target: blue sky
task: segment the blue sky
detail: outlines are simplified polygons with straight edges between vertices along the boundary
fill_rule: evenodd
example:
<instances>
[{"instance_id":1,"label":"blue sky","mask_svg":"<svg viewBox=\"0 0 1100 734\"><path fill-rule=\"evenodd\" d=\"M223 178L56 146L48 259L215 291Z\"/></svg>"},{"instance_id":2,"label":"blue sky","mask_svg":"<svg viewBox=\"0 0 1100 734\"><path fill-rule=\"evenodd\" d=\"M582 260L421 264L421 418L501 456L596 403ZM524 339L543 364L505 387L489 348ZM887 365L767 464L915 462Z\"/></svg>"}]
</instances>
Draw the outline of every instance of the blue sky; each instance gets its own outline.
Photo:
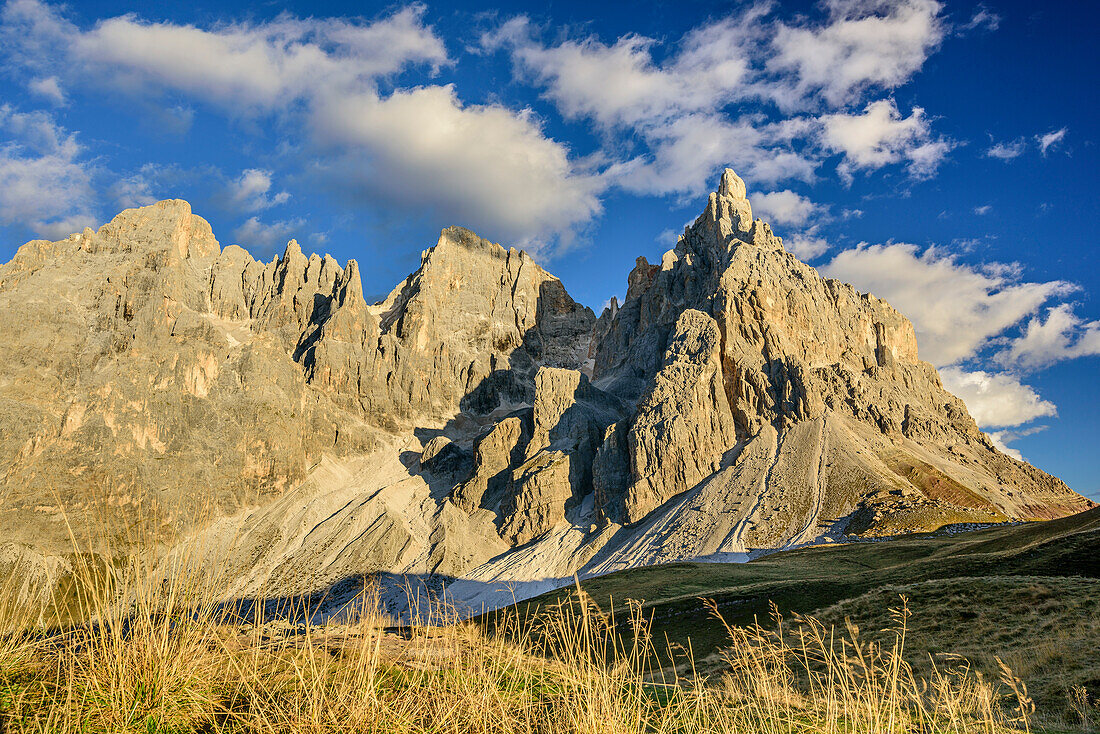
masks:
<instances>
[{"instance_id":1,"label":"blue sky","mask_svg":"<svg viewBox=\"0 0 1100 734\"><path fill-rule=\"evenodd\" d=\"M791 250L824 272L885 297L914 320L921 348L991 436L1078 490L1100 500L1100 305L1097 121L1097 10L1092 4L910 0L828 0L818 3L634 3L628 9L594 2L398 4L354 3L143 3L140 11L116 2L59 4L11 0L0 11L0 260L33 236L56 238L105 221L123 208L171 197L187 198L225 244L238 243L266 261L295 236L304 248L360 261L366 293L381 296L413 269L444 225L463 224L494 240L531 249L579 300L598 310L613 295L623 296L626 275L638 254L655 261L703 206L723 166L732 166L746 179L755 213L770 221Z\"/></svg>"}]
</instances>

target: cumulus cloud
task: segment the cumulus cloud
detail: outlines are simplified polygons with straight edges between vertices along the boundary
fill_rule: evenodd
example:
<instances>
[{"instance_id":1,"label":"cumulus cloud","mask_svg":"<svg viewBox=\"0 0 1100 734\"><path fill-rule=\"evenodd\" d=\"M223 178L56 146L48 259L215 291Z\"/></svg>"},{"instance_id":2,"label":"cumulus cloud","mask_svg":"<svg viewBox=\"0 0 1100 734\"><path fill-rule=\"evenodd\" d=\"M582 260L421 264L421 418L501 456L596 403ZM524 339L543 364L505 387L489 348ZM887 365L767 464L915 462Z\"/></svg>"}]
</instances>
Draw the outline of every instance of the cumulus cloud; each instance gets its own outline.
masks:
<instances>
[{"instance_id":1,"label":"cumulus cloud","mask_svg":"<svg viewBox=\"0 0 1100 734\"><path fill-rule=\"evenodd\" d=\"M808 262L824 254L831 247L826 239L808 233L797 233L783 238L784 247L801 260Z\"/></svg>"},{"instance_id":2,"label":"cumulus cloud","mask_svg":"<svg viewBox=\"0 0 1100 734\"><path fill-rule=\"evenodd\" d=\"M451 62L444 43L425 21L425 7L415 4L371 22L283 15L271 21L229 23L209 28L145 20L131 13L81 29L58 8L35 0L11 0L3 12L3 32L12 58L61 90L61 83L95 83L144 99L163 98L165 107L177 105L180 95L223 107L230 115L290 115L303 125L314 148L326 154L311 170L336 189L362 193L361 204L400 202L439 211L500 236L523 241L556 237L565 242L600 210L600 195L613 184L635 193L687 196L708 191L715 171L733 161L748 179L768 187L789 179L812 181L823 156L818 122L809 117L779 121L731 114L728 105L767 98L789 107L847 104L868 89L892 89L912 76L944 35L939 3L932 0L831 0L823 19L791 25L768 21L772 5L762 2L692 29L677 41L674 52L656 60L657 39L628 35L607 43L592 37L543 44L526 18L513 18L482 39L486 48L507 49L521 75L536 82L567 119L591 119L607 134L638 136L646 149L631 158L619 158L613 142L603 153L603 170L595 170L547 135L530 111L463 103L453 85L424 86L383 94L377 80L418 64L434 73ZM919 109L901 123L917 122L922 131L880 145L891 161L903 161L916 176L933 172L951 145L930 135ZM248 191L265 183L257 168L240 182L231 198L246 211L258 211L280 201L270 188L251 195ZM412 136L403 125L418 113L417 126L432 125L430 134ZM885 165L853 152L867 169ZM811 63L803 48L821 57ZM363 114L347 120L349 109Z\"/></svg>"},{"instance_id":3,"label":"cumulus cloud","mask_svg":"<svg viewBox=\"0 0 1100 734\"><path fill-rule=\"evenodd\" d=\"M489 50L504 49L510 53L519 77L534 81L567 119L590 119L607 134L620 133L637 135L645 142L648 153L611 165L606 177L631 193L695 195L708 191L715 171L734 161L744 176L757 182L772 183L789 178L811 180L817 163L789 148L785 131L744 118L736 120L722 110L725 105L761 94L762 87L752 80L751 37L767 7L754 5L740 15L727 17L689 31L676 45L676 52L658 64L653 58L657 40L629 34L608 45L593 37L547 45L536 39L537 30L525 17L514 18L481 39Z\"/></svg>"},{"instance_id":4,"label":"cumulus cloud","mask_svg":"<svg viewBox=\"0 0 1100 734\"><path fill-rule=\"evenodd\" d=\"M272 187L272 171L260 169L247 169L242 172L241 176L230 183L228 190L230 203L244 211L255 211L264 209L284 203L291 198L289 192L285 191L269 194Z\"/></svg>"},{"instance_id":5,"label":"cumulus cloud","mask_svg":"<svg viewBox=\"0 0 1100 734\"><path fill-rule=\"evenodd\" d=\"M146 21L133 15L104 20L85 31L66 19L56 8L31 0L17 0L3 11L6 36L17 46L11 53L28 65L36 58L57 59L56 71L147 100L165 91L166 104L180 95L217 105L233 116L277 115L305 130L311 174L323 185L356 197L353 203L370 208L400 203L417 211L431 210L497 237L535 246L552 240L564 244L600 209L599 194L606 184L571 158L568 148L547 136L532 113L496 105L466 105L451 85L425 86L382 93L378 80L417 64L435 71L450 63L444 43L424 21L425 7L415 4L372 22L280 16L268 22L227 24L210 28ZM245 211L257 211L286 200L287 192L271 193L270 172L252 168L233 184L232 201ZM45 48L51 52L38 58L30 50Z\"/></svg>"},{"instance_id":6,"label":"cumulus cloud","mask_svg":"<svg viewBox=\"0 0 1100 734\"><path fill-rule=\"evenodd\" d=\"M1056 406L1023 382L1020 375L1064 360L1100 354L1100 321L1088 321L1075 314L1071 304L1046 305L1052 299L1069 295L1078 287L1065 281L1024 282L1019 264L993 263L973 267L934 247L923 250L911 244L896 243L870 246L865 244L838 254L820 270L884 298L912 319L922 356L937 366L946 389L963 399L974 418L1001 450L1020 459L1019 452L1007 445L1040 427L1015 428L1036 420L1057 415ZM997 371L965 366L990 357Z\"/></svg>"},{"instance_id":7,"label":"cumulus cloud","mask_svg":"<svg viewBox=\"0 0 1100 734\"><path fill-rule=\"evenodd\" d=\"M545 136L533 115L517 114L499 105L463 105L451 85L400 90L385 98L374 94L340 95L320 101L313 120L315 136L341 151L327 165L367 198L433 208L450 218L474 223L491 223L503 236L535 245L538 233L564 232L586 221L601 209L598 194L605 184L598 176L575 171L567 147Z\"/></svg>"},{"instance_id":8,"label":"cumulus cloud","mask_svg":"<svg viewBox=\"0 0 1100 734\"><path fill-rule=\"evenodd\" d=\"M1039 146L1041 153L1045 156L1048 150L1057 146L1063 141L1069 129L1064 127L1060 129L1036 136L1036 140Z\"/></svg>"},{"instance_id":9,"label":"cumulus cloud","mask_svg":"<svg viewBox=\"0 0 1100 734\"><path fill-rule=\"evenodd\" d=\"M244 108L274 109L307 97L319 85L344 87L400 71L411 63L426 63L436 68L449 61L443 43L423 22L424 6L412 5L370 24L336 19L299 19L284 15L270 22L228 24L209 30L190 25L148 22L133 14L104 20L83 32L55 7L33 0L16 0L6 5L3 15L6 35L23 63L54 63L117 88L148 95L165 90L194 94L239 111ZM71 68L71 61L79 62L78 68Z\"/></svg>"},{"instance_id":10,"label":"cumulus cloud","mask_svg":"<svg viewBox=\"0 0 1100 734\"><path fill-rule=\"evenodd\" d=\"M1041 398L1031 387L1022 383L1017 376L1007 373L996 373L979 370L969 372L955 365L939 369L945 388L963 400L977 423L982 428L1001 428L1017 426L1039 418L1056 416L1057 412L1054 404Z\"/></svg>"},{"instance_id":11,"label":"cumulus cloud","mask_svg":"<svg viewBox=\"0 0 1100 734\"><path fill-rule=\"evenodd\" d=\"M534 83L567 120L589 120L601 132L601 150L583 159L550 135L531 110L465 102L452 84L425 84L391 90L386 79L415 67L433 76L454 62L418 3L369 21L282 15L272 20L202 26L150 21L135 14L101 20L87 28L74 23L63 8L34 0L8 0L0 22L7 60L59 91L94 84L159 108L186 131L196 102L251 121L273 118L301 133L300 161L314 182L354 197L353 203L368 208L399 206L442 214L499 238L536 245L553 242L559 252L601 209L601 198L610 186L641 194L693 197L709 191L718 170L731 163L754 185L775 189L790 180L813 182L824 160L838 154L843 178L897 163L919 178L933 174L954 143L936 135L921 107L903 117L892 99L871 101L860 114L849 111L869 94L892 90L912 77L941 42L946 29L937 0L827 0L816 17L784 22L772 19L773 4L761 1L702 24L670 43L633 34L605 41L593 36L540 41L547 33L523 17L510 19L482 38L483 48L510 53L518 78ZM258 167L234 197L241 210L255 212L281 202L272 187L252 196L244 190L265 183ZM776 103L780 112L761 112L760 100Z\"/></svg>"},{"instance_id":12,"label":"cumulus cloud","mask_svg":"<svg viewBox=\"0 0 1100 734\"><path fill-rule=\"evenodd\" d=\"M797 73L796 89L800 97L811 91L819 91L826 101L836 107L856 100L858 94L869 87L893 89L908 81L922 66L927 57L940 43L944 35L944 27L940 15L942 5L934 0L900 0L892 2L873 0L827 0L831 21L820 27L799 26L793 27L780 23L773 42L776 53L770 63L774 68L791 70Z\"/></svg>"},{"instance_id":13,"label":"cumulus cloud","mask_svg":"<svg viewBox=\"0 0 1100 734\"><path fill-rule=\"evenodd\" d=\"M655 64L651 54L657 40L629 34L608 45L593 37L564 41L556 46L545 46L534 39L531 23L523 16L512 19L493 32L483 35L482 44L490 50L508 48L520 70L545 87L545 95L569 118L591 118L604 127L650 125L692 112L710 111L744 94L750 63L747 54L748 27L763 14L763 8L755 7L739 18L729 17L688 32L678 45L678 53L664 65Z\"/></svg>"},{"instance_id":14,"label":"cumulus cloud","mask_svg":"<svg viewBox=\"0 0 1100 734\"><path fill-rule=\"evenodd\" d=\"M1030 319L1021 336L1013 340L1007 347L996 354L994 359L1003 366L1027 370L1040 369L1064 360L1087 356L1100 355L1100 321L1087 322L1075 314L1071 304L1060 304L1047 310L1045 321L1037 316Z\"/></svg>"},{"instance_id":15,"label":"cumulus cloud","mask_svg":"<svg viewBox=\"0 0 1100 734\"><path fill-rule=\"evenodd\" d=\"M42 237L57 239L94 224L92 172L82 157L83 149L76 136L57 125L51 116L43 112L24 113L4 104L0 109L0 129L6 138L0 145L0 223L24 226Z\"/></svg>"},{"instance_id":16,"label":"cumulus cloud","mask_svg":"<svg viewBox=\"0 0 1100 734\"><path fill-rule=\"evenodd\" d=\"M877 169L889 164L907 162L910 172L916 177L926 177L933 174L954 144L945 139L933 139L929 123L922 108L915 107L908 117L902 116L893 99L870 102L861 113L835 113L822 116L822 140L824 147L845 157L839 169L842 176L851 179L852 171L859 169Z\"/></svg>"},{"instance_id":17,"label":"cumulus cloud","mask_svg":"<svg viewBox=\"0 0 1100 734\"><path fill-rule=\"evenodd\" d=\"M995 432L986 432L987 436L996 448L1002 453L1019 461L1024 461L1025 459L1020 451L1008 445L1009 441L1013 440L1006 432L1000 431Z\"/></svg>"},{"instance_id":18,"label":"cumulus cloud","mask_svg":"<svg viewBox=\"0 0 1100 734\"><path fill-rule=\"evenodd\" d=\"M789 190L783 190L762 194L750 195L750 202L755 216L762 218L773 224L799 226L806 224L812 215L819 212L820 206L806 197Z\"/></svg>"},{"instance_id":19,"label":"cumulus cloud","mask_svg":"<svg viewBox=\"0 0 1100 734\"><path fill-rule=\"evenodd\" d=\"M61 87L57 76L51 76L43 78L36 78L29 81L27 86L32 93L49 101L55 105L60 106L67 104L67 99Z\"/></svg>"},{"instance_id":20,"label":"cumulus cloud","mask_svg":"<svg viewBox=\"0 0 1100 734\"><path fill-rule=\"evenodd\" d=\"M1076 286L1063 281L1037 282L1019 281L1017 267L977 267L960 262L952 255L934 247L922 250L912 243L861 245L839 253L821 269L826 274L852 284L887 300L913 321L922 357L938 366L955 364L974 356L1007 330L1036 312L1051 298L1071 293Z\"/></svg>"},{"instance_id":21,"label":"cumulus cloud","mask_svg":"<svg viewBox=\"0 0 1100 734\"><path fill-rule=\"evenodd\" d=\"M238 244L263 252L272 252L277 248L285 244L306 225L305 219L297 218L266 223L261 221L257 216L252 216L234 230L233 235Z\"/></svg>"},{"instance_id":22,"label":"cumulus cloud","mask_svg":"<svg viewBox=\"0 0 1100 734\"><path fill-rule=\"evenodd\" d=\"M732 163L746 179L768 186L788 180L812 181L823 158L832 153L853 151L840 173L849 177L856 168L870 170L902 161L914 176L931 176L952 147L952 142L931 135L929 122L918 107L909 118L901 118L891 100L870 109L876 115L894 109L893 129L875 133L876 157L860 150L842 129L848 116L817 119L813 116L764 119L756 103L751 113L737 114L736 106L767 99L784 110L844 107L872 89L894 89L913 75L942 38L941 5L933 0L836 0L826 3L827 18L793 25L770 21L771 4L758 3L689 31L663 54L659 40L637 35L622 36L610 43L593 36L547 44L539 40L540 31L525 16L511 19L481 38L484 48L510 52L519 79L534 81L567 119L589 119L608 136L626 135L625 149L641 139L646 151L610 167L609 178L629 192L655 194L697 195L708 190L716 170Z\"/></svg>"},{"instance_id":23,"label":"cumulus cloud","mask_svg":"<svg viewBox=\"0 0 1100 734\"><path fill-rule=\"evenodd\" d=\"M773 150L768 147L765 133L746 120L730 121L716 115L694 114L683 116L648 132L650 154L612 165L604 174L607 180L630 192L642 194L676 194L682 197L697 196L715 189L718 171L734 160L738 171L755 184L773 184L779 181L794 179L811 181L817 164L799 154Z\"/></svg>"},{"instance_id":24,"label":"cumulus cloud","mask_svg":"<svg viewBox=\"0 0 1100 734\"><path fill-rule=\"evenodd\" d=\"M821 256L831 248L828 240L820 235L821 224L830 219L827 209L806 197L789 190L782 190L758 195L750 194L750 201L754 215L780 227L791 227L796 229L792 232L782 232L784 248L802 260L808 262Z\"/></svg>"},{"instance_id":25,"label":"cumulus cloud","mask_svg":"<svg viewBox=\"0 0 1100 734\"><path fill-rule=\"evenodd\" d=\"M1042 430L1046 426L1019 427L1038 419L1057 416L1056 405L1044 399L1031 387L1022 383L1018 377L1010 373L979 370L969 371L956 366L942 367L939 372L946 389L963 400L972 416L999 451L1019 460L1024 460L1022 453L1009 445L1020 438Z\"/></svg>"}]
</instances>

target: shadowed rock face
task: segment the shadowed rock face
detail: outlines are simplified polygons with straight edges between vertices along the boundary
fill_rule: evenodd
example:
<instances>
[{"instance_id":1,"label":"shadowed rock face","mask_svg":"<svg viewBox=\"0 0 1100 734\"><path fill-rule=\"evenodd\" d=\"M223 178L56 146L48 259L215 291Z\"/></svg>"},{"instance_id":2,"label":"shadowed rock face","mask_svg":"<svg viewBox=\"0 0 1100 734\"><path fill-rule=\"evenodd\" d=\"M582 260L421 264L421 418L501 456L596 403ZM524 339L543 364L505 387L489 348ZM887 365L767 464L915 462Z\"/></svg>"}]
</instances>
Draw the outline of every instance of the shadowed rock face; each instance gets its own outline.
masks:
<instances>
[{"instance_id":1,"label":"shadowed rock face","mask_svg":"<svg viewBox=\"0 0 1100 734\"><path fill-rule=\"evenodd\" d=\"M679 314L671 332L660 369L651 379L647 391L642 395L625 435L625 444L616 436L601 446L601 466L617 462L621 466L610 471L614 478L601 479L601 508L607 517L621 523L636 523L664 502L689 489L717 470L726 451L736 444L736 427L723 384L721 362L721 335L715 320L701 311L689 309Z\"/></svg>"},{"instance_id":2,"label":"shadowed rock face","mask_svg":"<svg viewBox=\"0 0 1100 734\"><path fill-rule=\"evenodd\" d=\"M885 302L822 276L787 252L766 223L752 218L744 183L729 169L699 218L656 266L639 257L623 304L613 303L598 320L524 252L495 245L462 228L446 228L415 271L377 305L364 302L357 263L304 255L295 241L266 265L236 246L220 247L208 224L180 200L122 212L108 224L56 242L28 242L0 271L0 490L3 494L1 561L28 578L57 578L72 525L80 543L109 527L137 528L172 553L187 547L230 558L234 593L246 595L277 587L280 594L312 591L350 576L376 571L449 575L483 583L563 578L635 565L802 543L847 530L883 534L957 521L1060 516L1090 506L1058 480L996 451L957 399L944 391L934 368L918 359L912 324Z\"/></svg>"}]
</instances>

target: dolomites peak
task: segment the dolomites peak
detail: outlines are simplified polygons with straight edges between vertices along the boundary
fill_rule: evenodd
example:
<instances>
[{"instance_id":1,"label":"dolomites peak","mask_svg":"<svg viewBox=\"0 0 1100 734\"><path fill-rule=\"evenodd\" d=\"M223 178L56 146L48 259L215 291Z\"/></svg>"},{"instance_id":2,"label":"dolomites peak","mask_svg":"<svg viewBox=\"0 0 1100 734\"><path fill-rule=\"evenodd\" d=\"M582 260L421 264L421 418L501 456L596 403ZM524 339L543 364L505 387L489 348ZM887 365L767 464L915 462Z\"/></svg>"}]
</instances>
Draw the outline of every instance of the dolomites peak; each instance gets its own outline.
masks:
<instances>
[{"instance_id":1,"label":"dolomites peak","mask_svg":"<svg viewBox=\"0 0 1100 734\"><path fill-rule=\"evenodd\" d=\"M527 253L492 242L463 227L446 227L412 272L377 304L364 301L359 263L303 252L296 239L266 264L236 245L220 246L208 223L178 199L124 211L106 225L56 242L31 241L0 269L0 467L0 491L7 499L0 532L33 554L59 552L71 542L61 518L107 492L106 505L127 527L146 522L167 546L230 547L238 594L277 587L280 594L307 593L340 580L377 572L440 574L485 584L555 579L675 560L712 559L811 542L827 533L891 534L959 522L1060 516L1090 506L1057 479L998 452L918 353L912 324L886 302L821 275L785 250L766 222L753 220L744 181L727 168L701 214L656 265L639 256L627 279L625 300L613 299L598 319Z\"/></svg>"},{"instance_id":2,"label":"dolomites peak","mask_svg":"<svg viewBox=\"0 0 1100 734\"><path fill-rule=\"evenodd\" d=\"M719 187L717 192L719 196L731 198L737 200L742 200L747 198L747 189L744 181L730 168L725 168L721 177Z\"/></svg>"}]
</instances>

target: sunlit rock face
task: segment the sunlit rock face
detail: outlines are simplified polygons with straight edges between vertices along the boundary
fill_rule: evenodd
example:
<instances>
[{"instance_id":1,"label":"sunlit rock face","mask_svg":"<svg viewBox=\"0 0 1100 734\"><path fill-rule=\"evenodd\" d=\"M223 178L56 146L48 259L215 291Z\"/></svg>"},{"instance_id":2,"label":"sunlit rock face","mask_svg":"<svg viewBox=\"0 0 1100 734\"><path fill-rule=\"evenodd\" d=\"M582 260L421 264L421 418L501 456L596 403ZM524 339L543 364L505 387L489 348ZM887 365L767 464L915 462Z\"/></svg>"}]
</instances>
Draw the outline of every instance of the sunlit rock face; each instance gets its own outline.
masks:
<instances>
[{"instance_id":1,"label":"sunlit rock face","mask_svg":"<svg viewBox=\"0 0 1100 734\"><path fill-rule=\"evenodd\" d=\"M622 304L614 302L598 319L525 252L501 247L459 227L446 228L415 271L378 304L365 303L357 263L304 254L292 240L282 256L262 264L238 246L220 247L208 224L180 200L125 211L103 227L56 242L32 241L0 268L0 458L5 546L0 565L27 578L58 579L72 545L109 534L116 545L153 542L170 555L186 548L231 580L229 594L302 594L376 571L458 578L458 594L492 604L494 584L523 584L531 592L580 574L687 558L725 558L846 533L889 534L957 522L1056 517L1090 506L1058 480L998 452L918 353L912 324L886 302L819 274L790 254L764 221L753 220L744 182L728 169L703 212L656 265L639 257Z\"/></svg>"}]
</instances>

